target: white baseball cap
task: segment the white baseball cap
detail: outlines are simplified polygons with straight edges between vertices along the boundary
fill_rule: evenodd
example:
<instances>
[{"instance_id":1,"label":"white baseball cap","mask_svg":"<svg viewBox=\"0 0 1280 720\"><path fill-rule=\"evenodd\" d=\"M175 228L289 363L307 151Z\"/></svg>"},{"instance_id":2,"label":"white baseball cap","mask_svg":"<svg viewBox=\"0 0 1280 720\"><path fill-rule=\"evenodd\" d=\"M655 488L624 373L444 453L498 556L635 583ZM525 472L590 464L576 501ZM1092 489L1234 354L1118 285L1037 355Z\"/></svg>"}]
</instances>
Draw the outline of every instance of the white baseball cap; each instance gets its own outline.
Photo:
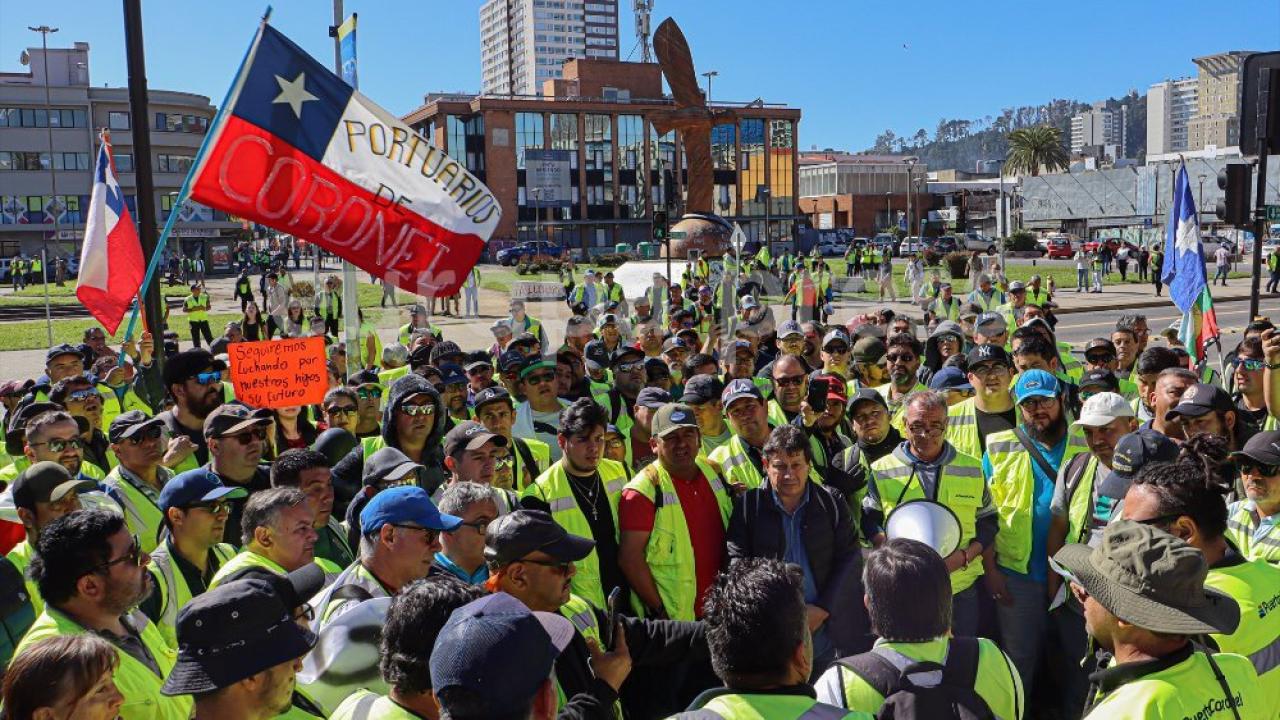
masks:
<instances>
[{"instance_id":1,"label":"white baseball cap","mask_svg":"<svg viewBox=\"0 0 1280 720\"><path fill-rule=\"evenodd\" d=\"M1131 418L1136 416L1132 406L1119 394L1108 392L1103 392L1089 397L1083 404L1080 416L1073 424L1075 426L1102 427L1120 418Z\"/></svg>"}]
</instances>

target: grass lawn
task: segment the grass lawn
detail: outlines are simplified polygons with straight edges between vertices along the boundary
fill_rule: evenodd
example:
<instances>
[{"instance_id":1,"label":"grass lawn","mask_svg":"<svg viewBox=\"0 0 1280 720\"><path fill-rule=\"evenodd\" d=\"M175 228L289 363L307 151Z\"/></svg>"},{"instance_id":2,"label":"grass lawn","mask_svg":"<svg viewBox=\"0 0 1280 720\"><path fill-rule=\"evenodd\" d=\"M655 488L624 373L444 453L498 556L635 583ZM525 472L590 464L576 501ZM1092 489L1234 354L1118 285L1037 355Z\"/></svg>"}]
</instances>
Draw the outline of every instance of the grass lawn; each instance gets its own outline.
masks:
<instances>
[{"instance_id":1,"label":"grass lawn","mask_svg":"<svg viewBox=\"0 0 1280 720\"><path fill-rule=\"evenodd\" d=\"M50 298L62 297L75 298L75 280L70 280L62 287L58 287L54 284L49 284L49 294ZM37 298L43 303L44 291L41 285L32 285L11 294L12 297L25 298ZM185 297L190 292L186 286L181 285L170 287L163 285L161 287L162 295L169 296Z\"/></svg>"}]
</instances>

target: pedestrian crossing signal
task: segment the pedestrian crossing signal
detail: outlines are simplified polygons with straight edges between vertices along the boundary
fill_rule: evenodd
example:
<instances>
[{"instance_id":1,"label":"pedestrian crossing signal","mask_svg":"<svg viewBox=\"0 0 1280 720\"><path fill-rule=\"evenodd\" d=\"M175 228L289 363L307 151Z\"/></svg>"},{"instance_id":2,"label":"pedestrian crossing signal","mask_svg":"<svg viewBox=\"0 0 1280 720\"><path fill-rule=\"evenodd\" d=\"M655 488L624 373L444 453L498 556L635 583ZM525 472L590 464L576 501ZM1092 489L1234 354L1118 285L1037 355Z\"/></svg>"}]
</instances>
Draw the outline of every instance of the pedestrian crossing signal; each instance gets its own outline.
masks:
<instances>
[{"instance_id":1,"label":"pedestrian crossing signal","mask_svg":"<svg viewBox=\"0 0 1280 720\"><path fill-rule=\"evenodd\" d=\"M658 241L665 241L668 237L668 219L667 212L662 210L656 210L653 212L652 235L653 240Z\"/></svg>"}]
</instances>

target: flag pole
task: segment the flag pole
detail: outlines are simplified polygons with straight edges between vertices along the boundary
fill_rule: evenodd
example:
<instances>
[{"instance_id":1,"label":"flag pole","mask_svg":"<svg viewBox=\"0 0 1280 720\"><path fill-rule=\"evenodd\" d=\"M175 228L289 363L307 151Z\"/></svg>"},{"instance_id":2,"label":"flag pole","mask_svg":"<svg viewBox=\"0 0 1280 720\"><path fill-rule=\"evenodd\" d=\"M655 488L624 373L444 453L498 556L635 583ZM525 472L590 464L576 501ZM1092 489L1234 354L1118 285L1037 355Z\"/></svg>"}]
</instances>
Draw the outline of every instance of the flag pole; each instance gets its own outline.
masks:
<instances>
[{"instance_id":1,"label":"flag pole","mask_svg":"<svg viewBox=\"0 0 1280 720\"><path fill-rule=\"evenodd\" d=\"M154 189L151 182L150 139L147 121L147 93L143 47L140 0L124 0L130 83L130 94L138 192L137 199L140 233L144 253L149 253L149 262L129 319L124 338L125 343L131 341L142 303L147 306L147 324L152 332L165 327L160 305L161 301L158 286L153 286L152 281L179 215L178 210L189 197L194 176L208 150L219 123L225 114L237 82L231 82L222 104L218 107L173 204L160 237L154 241L155 221ZM254 39L247 50L235 75L240 76L271 15L271 6L267 6ZM160 369L164 363L161 344L153 356Z\"/></svg>"}]
</instances>

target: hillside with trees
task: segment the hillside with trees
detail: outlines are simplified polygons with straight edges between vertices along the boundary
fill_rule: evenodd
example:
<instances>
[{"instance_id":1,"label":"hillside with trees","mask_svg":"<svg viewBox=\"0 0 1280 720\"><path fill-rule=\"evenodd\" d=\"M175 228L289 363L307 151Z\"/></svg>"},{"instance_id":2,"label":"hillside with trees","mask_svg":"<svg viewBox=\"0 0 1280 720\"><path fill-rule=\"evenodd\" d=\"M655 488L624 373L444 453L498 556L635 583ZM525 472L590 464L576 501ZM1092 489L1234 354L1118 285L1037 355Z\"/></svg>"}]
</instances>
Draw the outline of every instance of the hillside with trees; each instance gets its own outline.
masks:
<instances>
[{"instance_id":1,"label":"hillside with trees","mask_svg":"<svg viewBox=\"0 0 1280 720\"><path fill-rule=\"evenodd\" d=\"M1005 108L996 116L989 115L974 119L940 119L932 133L923 127L910 134L900 135L890 128L878 135L873 146L867 152L917 155L931 169L955 169L973 172L979 161L1004 159L1008 153L1008 134L1018 129L1047 125L1058 128L1065 147L1070 145L1071 116L1091 108L1090 104L1074 100L1056 99L1042 105ZM1127 128L1131 156L1138 158L1145 156L1146 98L1133 91L1121 98L1105 100L1108 109L1116 109L1128 105Z\"/></svg>"}]
</instances>

